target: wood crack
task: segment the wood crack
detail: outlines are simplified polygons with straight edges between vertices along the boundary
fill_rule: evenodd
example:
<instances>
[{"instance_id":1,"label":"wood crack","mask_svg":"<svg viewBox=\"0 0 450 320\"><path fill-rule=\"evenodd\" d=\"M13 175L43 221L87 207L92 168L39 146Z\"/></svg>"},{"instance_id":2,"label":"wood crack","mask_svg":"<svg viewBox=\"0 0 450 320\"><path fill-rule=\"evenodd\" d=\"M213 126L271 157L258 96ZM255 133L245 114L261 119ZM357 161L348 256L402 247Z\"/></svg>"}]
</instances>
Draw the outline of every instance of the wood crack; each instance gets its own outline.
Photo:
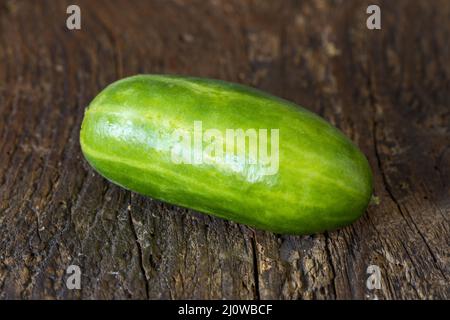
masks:
<instances>
[{"instance_id":1,"label":"wood crack","mask_svg":"<svg viewBox=\"0 0 450 320\"><path fill-rule=\"evenodd\" d=\"M335 268L333 262L331 251L329 247L330 238L329 236L329 232L325 232L324 234L325 240L324 238L325 244L325 249L328 262L329 263L332 274L332 280L331 278L332 285L332 289L334 296L335 299L337 299L337 295L336 280L335 282L336 277L336 273Z\"/></svg>"},{"instance_id":2,"label":"wood crack","mask_svg":"<svg viewBox=\"0 0 450 320\"><path fill-rule=\"evenodd\" d=\"M138 237L134 224L131 212L131 210L127 209L126 208L127 212L129 221L130 228L132 232L137 248L138 253L138 257L139 267L144 280L145 289L146 297L147 301L150 297L149 284L145 269L143 262L143 250ZM131 206L131 201L129 204L130 208Z\"/></svg>"},{"instance_id":3,"label":"wood crack","mask_svg":"<svg viewBox=\"0 0 450 320\"><path fill-rule=\"evenodd\" d=\"M258 258L258 254L256 236L256 232L252 229L253 235L251 239L252 256L253 264L253 272L255 288L255 299L257 300L261 300L260 292L259 275Z\"/></svg>"}]
</instances>

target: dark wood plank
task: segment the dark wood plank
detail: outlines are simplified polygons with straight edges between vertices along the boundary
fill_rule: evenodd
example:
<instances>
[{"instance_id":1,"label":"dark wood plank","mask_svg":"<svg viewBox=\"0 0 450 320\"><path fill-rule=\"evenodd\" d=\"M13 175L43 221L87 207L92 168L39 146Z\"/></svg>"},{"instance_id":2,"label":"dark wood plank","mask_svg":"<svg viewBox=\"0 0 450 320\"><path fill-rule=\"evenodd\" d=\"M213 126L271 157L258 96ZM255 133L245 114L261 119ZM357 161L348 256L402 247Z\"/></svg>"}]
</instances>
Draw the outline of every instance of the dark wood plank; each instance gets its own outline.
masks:
<instances>
[{"instance_id":1,"label":"dark wood plank","mask_svg":"<svg viewBox=\"0 0 450 320\"><path fill-rule=\"evenodd\" d=\"M418 0L379 1L150 1L78 1L82 11L82 31L68 31L65 27L67 1L21 1L3 0L0 6L0 298L99 298L174 299L178 298L313 299L400 299L449 298L450 127L449 110L450 93L449 38L450 3L445 0L426 2ZM78 141L79 129L84 109L99 90L116 79L138 73L174 73L217 78L248 84L286 98L320 114L347 134L367 154L375 175L375 194L379 199L358 222L341 230L312 236L280 236L186 210L129 192L109 183L93 171L82 158ZM382 7L382 31L369 31L366 27L366 7L376 2ZM82 290L68 290L65 284L67 265L78 264L82 271ZM366 287L367 267L374 264L381 268L382 285L380 290L371 291Z\"/></svg>"}]
</instances>

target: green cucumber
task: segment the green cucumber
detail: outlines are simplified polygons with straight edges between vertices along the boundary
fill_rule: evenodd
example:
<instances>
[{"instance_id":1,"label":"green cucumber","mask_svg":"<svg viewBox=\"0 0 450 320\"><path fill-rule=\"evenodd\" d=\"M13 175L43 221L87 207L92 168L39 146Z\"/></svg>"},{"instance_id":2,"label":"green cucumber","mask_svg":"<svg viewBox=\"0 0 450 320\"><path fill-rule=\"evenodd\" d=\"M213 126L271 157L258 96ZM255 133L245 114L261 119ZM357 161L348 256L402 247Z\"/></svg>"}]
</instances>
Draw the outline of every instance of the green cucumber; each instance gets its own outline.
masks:
<instances>
[{"instance_id":1,"label":"green cucumber","mask_svg":"<svg viewBox=\"0 0 450 320\"><path fill-rule=\"evenodd\" d=\"M139 75L120 80L110 85L97 96L86 110L80 133L80 143L85 159L105 178L127 189L170 203L265 230L286 234L308 234L334 229L351 223L364 213L372 194L372 173L367 160L354 144L339 131L320 117L292 103L249 87L217 80L165 75Z\"/></svg>"}]
</instances>

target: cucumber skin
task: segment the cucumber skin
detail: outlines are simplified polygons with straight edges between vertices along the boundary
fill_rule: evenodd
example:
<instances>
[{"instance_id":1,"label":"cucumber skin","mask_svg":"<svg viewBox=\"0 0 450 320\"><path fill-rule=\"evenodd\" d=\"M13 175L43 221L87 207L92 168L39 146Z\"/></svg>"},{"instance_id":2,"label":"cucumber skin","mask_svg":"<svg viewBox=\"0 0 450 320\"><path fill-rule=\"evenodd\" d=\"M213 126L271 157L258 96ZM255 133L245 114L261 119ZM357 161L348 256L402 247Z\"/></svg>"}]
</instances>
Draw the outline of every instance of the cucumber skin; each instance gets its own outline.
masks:
<instances>
[{"instance_id":1,"label":"cucumber skin","mask_svg":"<svg viewBox=\"0 0 450 320\"><path fill-rule=\"evenodd\" d=\"M80 134L80 142L83 154L92 167L109 180L125 188L154 198L261 229L283 234L309 234L338 228L350 224L364 213L372 194L372 173L366 157L338 130L317 115L287 101L249 87L217 80L167 75L138 75L117 81L106 88L93 100L85 112ZM279 171L274 175L256 175L257 179L249 178L248 164L242 164L245 171L235 172L223 167L203 164L175 164L171 161L169 148L173 145L168 135L176 129L192 130L193 121L203 121L203 128L217 128L223 131L227 128L254 128L279 129Z\"/></svg>"}]
</instances>

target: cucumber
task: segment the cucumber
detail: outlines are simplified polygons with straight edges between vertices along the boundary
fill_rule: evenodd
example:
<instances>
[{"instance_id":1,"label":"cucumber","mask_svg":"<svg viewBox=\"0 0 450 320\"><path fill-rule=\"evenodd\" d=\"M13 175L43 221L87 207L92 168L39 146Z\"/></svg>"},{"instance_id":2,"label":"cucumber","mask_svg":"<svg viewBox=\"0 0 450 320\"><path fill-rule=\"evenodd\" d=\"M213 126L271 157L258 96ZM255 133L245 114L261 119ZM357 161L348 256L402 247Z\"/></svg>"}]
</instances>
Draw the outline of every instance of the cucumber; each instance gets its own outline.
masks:
<instances>
[{"instance_id":1,"label":"cucumber","mask_svg":"<svg viewBox=\"0 0 450 320\"><path fill-rule=\"evenodd\" d=\"M357 147L338 130L317 115L290 102L249 87L217 80L167 75L138 75L115 82L102 91L86 109L80 132L80 142L83 154L91 166L107 179L125 188L166 202L258 228L284 234L310 234L338 228L351 223L364 213L372 194L372 173L367 160Z\"/></svg>"}]
</instances>

